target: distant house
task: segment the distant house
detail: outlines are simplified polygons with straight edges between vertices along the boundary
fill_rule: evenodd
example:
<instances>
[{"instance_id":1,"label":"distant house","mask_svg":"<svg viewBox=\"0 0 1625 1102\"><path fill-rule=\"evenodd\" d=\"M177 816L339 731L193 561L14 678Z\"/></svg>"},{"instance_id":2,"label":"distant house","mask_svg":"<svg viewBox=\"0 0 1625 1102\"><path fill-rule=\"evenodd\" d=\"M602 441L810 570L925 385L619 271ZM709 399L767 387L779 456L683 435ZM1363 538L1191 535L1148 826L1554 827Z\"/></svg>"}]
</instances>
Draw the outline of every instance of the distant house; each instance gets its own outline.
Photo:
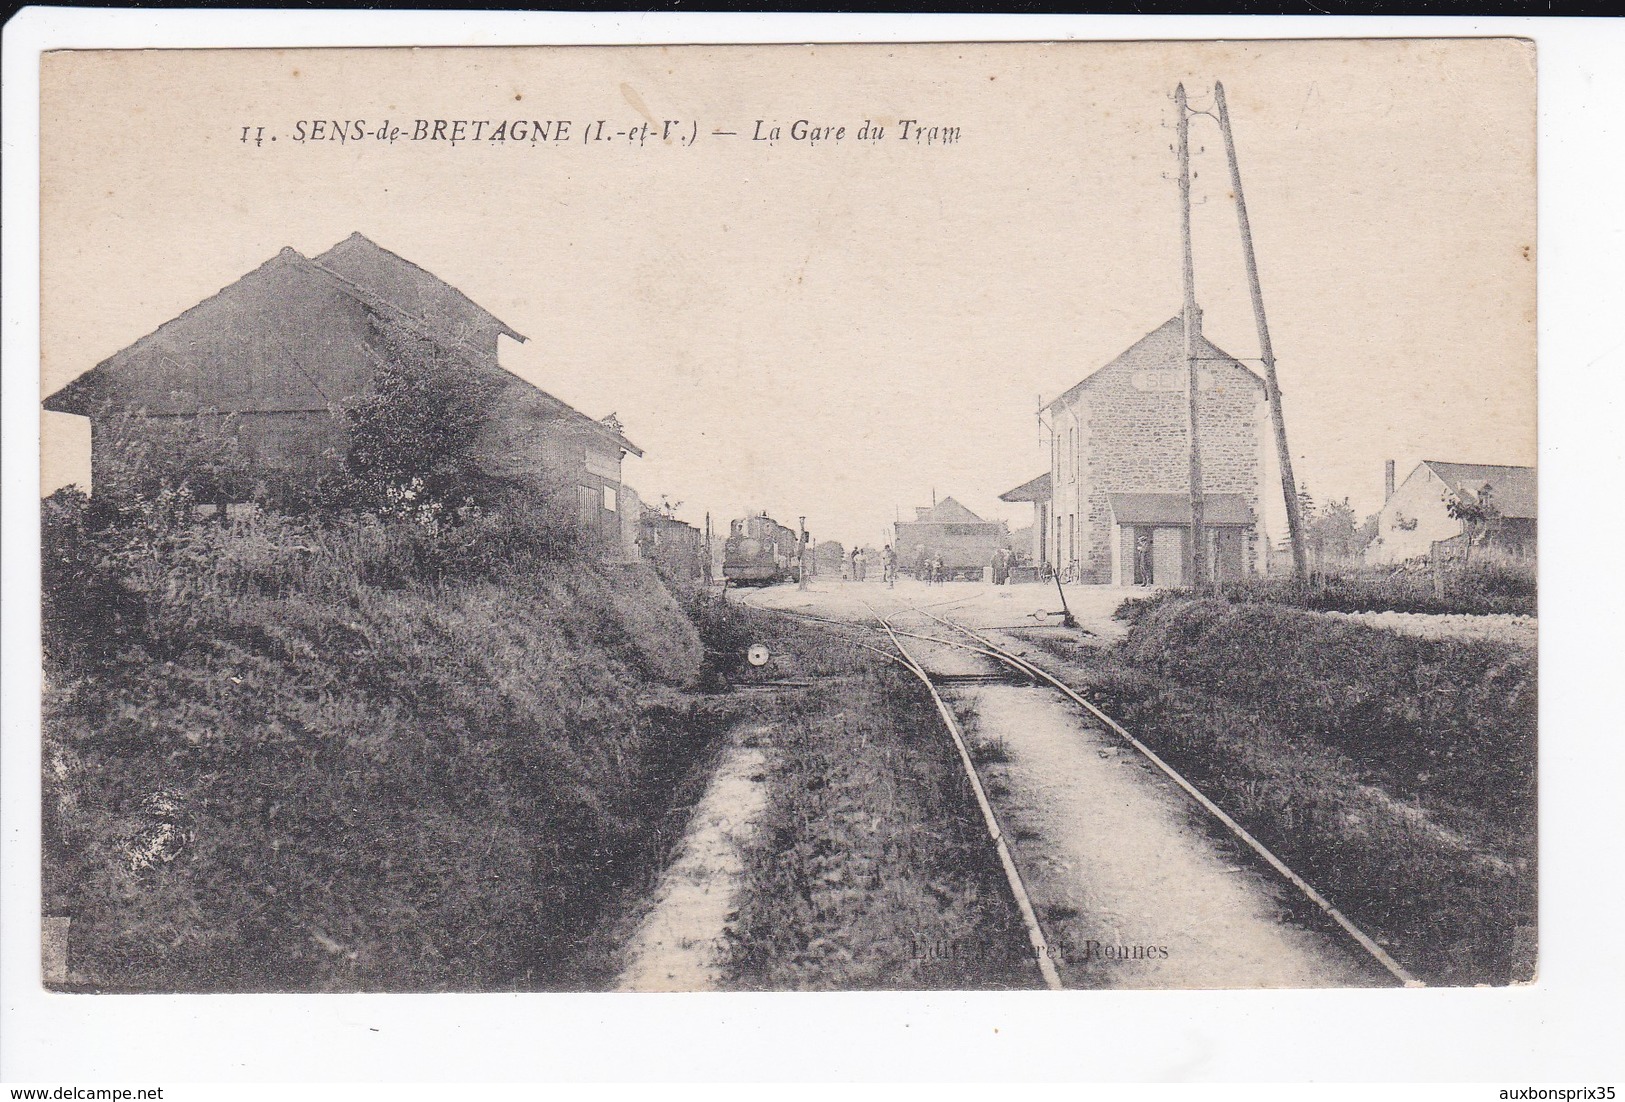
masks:
<instances>
[{"instance_id":1,"label":"distant house","mask_svg":"<svg viewBox=\"0 0 1625 1102\"><path fill-rule=\"evenodd\" d=\"M1175 316L1044 407L1051 433L1052 460L1048 486L1036 479L1007 493L1005 500L1032 500L1035 505L1035 554L1058 570L1072 568L1079 579L1096 583L1178 585L1187 583L1191 526L1187 398L1188 378L1182 317ZM1193 343L1198 358L1198 437L1202 460L1207 560L1215 579L1264 570L1267 546L1260 507L1264 492L1265 390L1259 377L1198 332Z\"/></svg>"},{"instance_id":2,"label":"distant house","mask_svg":"<svg viewBox=\"0 0 1625 1102\"><path fill-rule=\"evenodd\" d=\"M949 574L979 577L982 568L990 565L996 550L1010 547L1010 534L1004 522L984 520L950 496L930 507L917 507L913 522L898 522L895 526L895 546L901 570L916 572L923 557L941 557Z\"/></svg>"},{"instance_id":3,"label":"distant house","mask_svg":"<svg viewBox=\"0 0 1625 1102\"><path fill-rule=\"evenodd\" d=\"M242 278L105 360L45 400L45 409L90 419L92 489L128 449L140 448L148 463L161 467L186 461L188 443L226 430L249 465L268 474L312 476L324 465L343 461L349 447L346 406L368 392L387 334L423 339L493 377L501 384L491 422L480 445L480 462L494 475L547 479L574 489L582 525L608 544L622 546L621 467L625 454L642 455L613 417L597 421L500 367L499 340L526 338L442 280L356 233L313 259L288 247Z\"/></svg>"},{"instance_id":4,"label":"distant house","mask_svg":"<svg viewBox=\"0 0 1625 1102\"><path fill-rule=\"evenodd\" d=\"M1464 522L1450 516L1448 503L1454 498L1476 503L1484 499L1494 517L1486 529L1484 543L1512 556L1534 558L1537 538L1537 475L1534 467L1422 461L1396 489L1390 476L1386 499L1377 516L1377 532L1365 551L1366 562L1376 564L1394 563L1446 553L1455 553L1465 538Z\"/></svg>"}]
</instances>

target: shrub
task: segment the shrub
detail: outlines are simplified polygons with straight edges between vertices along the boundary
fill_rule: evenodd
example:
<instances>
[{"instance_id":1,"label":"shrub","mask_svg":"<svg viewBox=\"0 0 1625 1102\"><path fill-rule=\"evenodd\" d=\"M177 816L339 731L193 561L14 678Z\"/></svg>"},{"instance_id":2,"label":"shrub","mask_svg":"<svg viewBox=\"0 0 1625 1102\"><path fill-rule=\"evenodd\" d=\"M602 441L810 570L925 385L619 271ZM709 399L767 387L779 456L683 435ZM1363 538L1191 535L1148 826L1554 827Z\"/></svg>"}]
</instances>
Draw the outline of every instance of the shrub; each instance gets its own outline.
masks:
<instances>
[{"instance_id":1,"label":"shrub","mask_svg":"<svg viewBox=\"0 0 1625 1102\"><path fill-rule=\"evenodd\" d=\"M478 460L478 440L489 419L500 387L497 379L427 338L415 338L393 326L374 325L379 347L368 346L375 362L370 390L346 409L349 433L346 467L353 480L350 490L356 506L385 509L404 490L420 496L424 505L483 500L491 483Z\"/></svg>"}]
</instances>

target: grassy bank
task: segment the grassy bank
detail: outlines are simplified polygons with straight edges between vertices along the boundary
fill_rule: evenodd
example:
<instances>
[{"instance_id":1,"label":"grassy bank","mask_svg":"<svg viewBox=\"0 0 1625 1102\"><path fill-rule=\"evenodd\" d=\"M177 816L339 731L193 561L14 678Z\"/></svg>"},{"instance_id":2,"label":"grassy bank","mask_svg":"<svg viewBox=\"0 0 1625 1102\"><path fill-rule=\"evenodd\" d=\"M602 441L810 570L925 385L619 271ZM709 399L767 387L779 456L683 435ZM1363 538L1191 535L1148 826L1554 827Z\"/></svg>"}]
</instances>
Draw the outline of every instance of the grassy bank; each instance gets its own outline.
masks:
<instances>
[{"instance_id":1,"label":"grassy bank","mask_svg":"<svg viewBox=\"0 0 1625 1102\"><path fill-rule=\"evenodd\" d=\"M1495 644L1421 640L1273 605L1166 600L1143 617L1114 651L1059 647L1100 703L1429 983L1503 983L1519 976L1518 943L1535 924L1535 667L1528 652Z\"/></svg>"},{"instance_id":2,"label":"grassy bank","mask_svg":"<svg viewBox=\"0 0 1625 1102\"><path fill-rule=\"evenodd\" d=\"M769 755L767 812L746 852L742 903L729 929L732 986L744 989L896 989L1032 987L1039 982L1029 946L951 742L933 706L910 675L830 631L762 613L745 614L730 605L731 629L767 642L776 652L777 677L825 677L820 687L746 697L741 720L763 727Z\"/></svg>"},{"instance_id":3,"label":"grassy bank","mask_svg":"<svg viewBox=\"0 0 1625 1102\"><path fill-rule=\"evenodd\" d=\"M260 517L226 526L150 511L109 521L69 494L46 505L45 914L70 916L73 983L119 990L469 990L597 987L613 955L600 933L661 852L653 831L717 728L687 695L703 671L701 642L687 617L648 570L597 565L511 518L429 530L413 519Z\"/></svg>"},{"instance_id":4,"label":"grassy bank","mask_svg":"<svg viewBox=\"0 0 1625 1102\"><path fill-rule=\"evenodd\" d=\"M1220 582L1217 595L1234 603L1264 603L1319 611L1358 612L1396 612L1430 614L1508 614L1530 616L1538 614L1535 564L1513 560L1490 559L1466 564L1455 562L1441 564L1437 570L1400 567L1354 567L1324 572L1303 586L1285 575L1252 576ZM1171 589L1123 602L1117 618L1133 622L1165 604L1190 599L1190 591Z\"/></svg>"}]
</instances>

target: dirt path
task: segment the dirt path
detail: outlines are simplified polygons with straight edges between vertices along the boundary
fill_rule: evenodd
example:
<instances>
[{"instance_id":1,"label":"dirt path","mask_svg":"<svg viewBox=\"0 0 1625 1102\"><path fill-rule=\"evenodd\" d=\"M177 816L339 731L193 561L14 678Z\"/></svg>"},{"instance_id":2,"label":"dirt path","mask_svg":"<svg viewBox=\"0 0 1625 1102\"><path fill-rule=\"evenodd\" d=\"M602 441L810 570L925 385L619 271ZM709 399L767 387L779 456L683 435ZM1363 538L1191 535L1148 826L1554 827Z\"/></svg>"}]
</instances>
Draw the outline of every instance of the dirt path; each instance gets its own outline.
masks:
<instances>
[{"instance_id":1,"label":"dirt path","mask_svg":"<svg viewBox=\"0 0 1625 1102\"><path fill-rule=\"evenodd\" d=\"M949 683L944 693L980 745L991 747L980 770L1069 988L1222 988L1362 986L1392 982L1339 934L1297 923L1291 912L1300 905L1291 888L1269 873L1149 763L1056 692L1019 685ZM811 602L804 611L856 620L868 615L867 602L921 635L947 630L907 608L910 600L926 606L924 595L847 584L845 592L772 590L745 599L764 604ZM968 592L958 606L935 609L971 625L994 628L1017 622L1005 614L1032 597ZM909 639L909 650L934 674L993 673L996 664L966 651ZM1099 637L1122 591L1105 591L1072 601L1074 614ZM939 600L948 598L947 586L928 591Z\"/></svg>"},{"instance_id":2,"label":"dirt path","mask_svg":"<svg viewBox=\"0 0 1625 1102\"><path fill-rule=\"evenodd\" d=\"M954 690L955 708L973 708L980 739L1002 739L1006 761L982 766L1005 830L1016 838L1017 858L1051 942L1064 958L1063 979L1071 987L1142 988L1317 987L1359 985L1377 978L1330 938L1295 925L1288 915L1288 887L1264 875L1235 847L1213 837L1189 802L1134 751L1097 726L1084 726L1071 704L1052 691L1010 686L966 686Z\"/></svg>"},{"instance_id":3,"label":"dirt path","mask_svg":"<svg viewBox=\"0 0 1625 1102\"><path fill-rule=\"evenodd\" d=\"M1535 617L1509 614L1444 615L1385 612L1352 613L1328 612L1325 616L1353 621L1427 639L1486 640L1511 644L1530 649L1537 647L1538 623Z\"/></svg>"},{"instance_id":4,"label":"dirt path","mask_svg":"<svg viewBox=\"0 0 1625 1102\"><path fill-rule=\"evenodd\" d=\"M727 966L724 932L733 910L743 871L740 852L765 804L765 787L761 779L767 760L760 746L766 735L764 727L736 731L706 792L694 812L676 855L658 885L652 910L639 927L628 948L628 965L616 985L622 991L699 991L719 988Z\"/></svg>"}]
</instances>

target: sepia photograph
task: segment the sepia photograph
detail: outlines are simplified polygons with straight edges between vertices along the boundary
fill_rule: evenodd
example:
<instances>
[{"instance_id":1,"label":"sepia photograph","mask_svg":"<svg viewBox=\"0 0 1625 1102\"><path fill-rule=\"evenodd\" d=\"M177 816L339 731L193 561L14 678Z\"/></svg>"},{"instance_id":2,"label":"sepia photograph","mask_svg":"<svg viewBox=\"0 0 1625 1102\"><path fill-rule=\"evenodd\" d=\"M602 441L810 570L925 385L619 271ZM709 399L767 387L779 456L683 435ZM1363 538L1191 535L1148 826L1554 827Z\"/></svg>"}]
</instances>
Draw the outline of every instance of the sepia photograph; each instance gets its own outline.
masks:
<instances>
[{"instance_id":1,"label":"sepia photograph","mask_svg":"<svg viewBox=\"0 0 1625 1102\"><path fill-rule=\"evenodd\" d=\"M799 45L47 51L40 61L41 984L57 994L979 991L1512 987L1540 977L1537 762L1536 67L1533 41L1485 37Z\"/></svg>"}]
</instances>

